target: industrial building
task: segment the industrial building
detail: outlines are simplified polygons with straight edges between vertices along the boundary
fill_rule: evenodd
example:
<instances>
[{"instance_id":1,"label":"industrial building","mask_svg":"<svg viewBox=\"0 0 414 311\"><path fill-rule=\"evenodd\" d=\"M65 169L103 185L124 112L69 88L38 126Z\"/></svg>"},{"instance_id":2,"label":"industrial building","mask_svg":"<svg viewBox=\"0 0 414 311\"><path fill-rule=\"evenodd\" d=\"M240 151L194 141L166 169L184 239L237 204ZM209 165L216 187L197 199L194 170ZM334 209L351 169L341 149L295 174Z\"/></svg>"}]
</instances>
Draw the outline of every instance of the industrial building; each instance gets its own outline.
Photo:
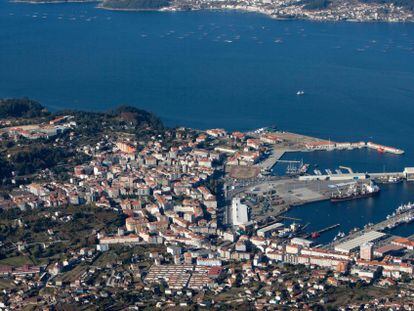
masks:
<instances>
[{"instance_id":1,"label":"industrial building","mask_svg":"<svg viewBox=\"0 0 414 311\"><path fill-rule=\"evenodd\" d=\"M335 246L335 251L341 252L344 253L349 253L358 249L363 245L370 242L373 242L380 239L386 235L384 233L376 231L371 231L355 238L339 244Z\"/></svg>"},{"instance_id":2,"label":"industrial building","mask_svg":"<svg viewBox=\"0 0 414 311\"><path fill-rule=\"evenodd\" d=\"M257 235L260 237L264 237L264 238L268 237L274 232L280 229L284 226L282 223L274 223L274 224L267 226L257 230Z\"/></svg>"},{"instance_id":3,"label":"industrial building","mask_svg":"<svg viewBox=\"0 0 414 311\"><path fill-rule=\"evenodd\" d=\"M313 245L313 241L307 239L299 238L296 237L291 240L291 244L294 245L298 245L304 247L309 248Z\"/></svg>"},{"instance_id":4,"label":"industrial building","mask_svg":"<svg viewBox=\"0 0 414 311\"><path fill-rule=\"evenodd\" d=\"M242 225L248 222L249 221L248 212L248 206L244 204L242 204L240 198L234 198L232 201L231 213L232 219L232 224L236 226Z\"/></svg>"}]
</instances>

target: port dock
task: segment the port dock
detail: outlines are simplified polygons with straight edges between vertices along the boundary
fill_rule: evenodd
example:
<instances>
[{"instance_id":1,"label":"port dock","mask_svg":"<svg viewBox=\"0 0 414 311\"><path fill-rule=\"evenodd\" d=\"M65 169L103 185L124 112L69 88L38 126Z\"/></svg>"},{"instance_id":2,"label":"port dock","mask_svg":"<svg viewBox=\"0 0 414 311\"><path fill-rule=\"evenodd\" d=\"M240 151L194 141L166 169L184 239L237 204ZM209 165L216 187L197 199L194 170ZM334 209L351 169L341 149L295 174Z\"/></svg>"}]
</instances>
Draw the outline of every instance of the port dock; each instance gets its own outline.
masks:
<instances>
[{"instance_id":1,"label":"port dock","mask_svg":"<svg viewBox=\"0 0 414 311\"><path fill-rule=\"evenodd\" d=\"M371 232L379 232L383 231L387 229L394 228L403 223L406 223L408 219L408 221L414 221L414 210L410 210L393 216L371 226L368 226L363 229L350 234L343 238L338 240L333 243L327 245L326 248L334 248L349 241L357 239L359 237L366 235Z\"/></svg>"},{"instance_id":2,"label":"port dock","mask_svg":"<svg viewBox=\"0 0 414 311\"><path fill-rule=\"evenodd\" d=\"M340 226L339 222L338 224L336 224L326 227L315 232L316 233L319 235L320 234L327 232L336 228ZM308 234L304 237L307 239L310 237L311 237L312 234Z\"/></svg>"},{"instance_id":3,"label":"port dock","mask_svg":"<svg viewBox=\"0 0 414 311\"><path fill-rule=\"evenodd\" d=\"M322 229L317 232L320 234L321 234L325 232L329 231L336 228L340 226L339 222L338 224L335 224Z\"/></svg>"},{"instance_id":4,"label":"port dock","mask_svg":"<svg viewBox=\"0 0 414 311\"><path fill-rule=\"evenodd\" d=\"M255 164L240 164L239 167L248 170L254 170L254 174L245 174L241 177L229 174L230 178L226 180L225 191L225 201L230 202L234 197L243 196L249 202L252 213L251 217L256 220L264 220L268 217L279 217L294 206L331 199L333 191L342 190L345 186L357 181L361 184L370 182L370 179L378 179L392 177L396 177L410 181L414 181L414 167L406 168L401 172L355 172L345 164L334 170L326 169L322 171L315 169L315 175L306 174L306 172L292 173L293 168L297 169L299 163L304 163L295 159L282 159L286 153L299 152L304 152L341 150L345 151L355 149L375 149L382 153L383 152L398 154L402 154L403 150L361 141L356 143L346 142L340 143L292 133L280 131L265 132L261 129L248 134L266 151ZM270 174L272 170L277 163L291 164L286 171L286 175L278 176ZM336 227L325 228L320 232L325 232ZM301 165L307 169L310 165ZM227 210L230 205L226 205Z\"/></svg>"},{"instance_id":5,"label":"port dock","mask_svg":"<svg viewBox=\"0 0 414 311\"><path fill-rule=\"evenodd\" d=\"M292 217L284 216L280 215L282 216L277 216L280 218L278 219L286 220L301 221L303 220L301 219Z\"/></svg>"},{"instance_id":6,"label":"port dock","mask_svg":"<svg viewBox=\"0 0 414 311\"><path fill-rule=\"evenodd\" d=\"M340 170L341 169L347 170L349 174L354 174L353 170L349 167L343 166L339 166Z\"/></svg>"}]
</instances>

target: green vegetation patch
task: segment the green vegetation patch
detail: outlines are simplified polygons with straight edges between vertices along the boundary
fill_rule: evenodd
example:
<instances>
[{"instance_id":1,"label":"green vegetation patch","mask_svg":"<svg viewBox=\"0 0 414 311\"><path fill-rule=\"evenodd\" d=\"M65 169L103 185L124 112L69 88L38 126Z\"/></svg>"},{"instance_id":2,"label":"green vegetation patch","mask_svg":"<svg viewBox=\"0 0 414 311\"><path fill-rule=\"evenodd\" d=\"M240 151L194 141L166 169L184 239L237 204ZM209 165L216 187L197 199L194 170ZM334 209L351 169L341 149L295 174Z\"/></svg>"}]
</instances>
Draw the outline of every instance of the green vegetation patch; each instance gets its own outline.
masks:
<instances>
[{"instance_id":1,"label":"green vegetation patch","mask_svg":"<svg viewBox=\"0 0 414 311\"><path fill-rule=\"evenodd\" d=\"M17 256L15 257L11 257L0 260L0 265L4 265L18 267L22 266L26 264L33 264L33 262L28 257L24 256Z\"/></svg>"},{"instance_id":2,"label":"green vegetation patch","mask_svg":"<svg viewBox=\"0 0 414 311\"><path fill-rule=\"evenodd\" d=\"M31 100L27 98L20 99L0 99L0 118L31 118L44 116L48 114L45 108L39 103L35 101Z\"/></svg>"}]
</instances>

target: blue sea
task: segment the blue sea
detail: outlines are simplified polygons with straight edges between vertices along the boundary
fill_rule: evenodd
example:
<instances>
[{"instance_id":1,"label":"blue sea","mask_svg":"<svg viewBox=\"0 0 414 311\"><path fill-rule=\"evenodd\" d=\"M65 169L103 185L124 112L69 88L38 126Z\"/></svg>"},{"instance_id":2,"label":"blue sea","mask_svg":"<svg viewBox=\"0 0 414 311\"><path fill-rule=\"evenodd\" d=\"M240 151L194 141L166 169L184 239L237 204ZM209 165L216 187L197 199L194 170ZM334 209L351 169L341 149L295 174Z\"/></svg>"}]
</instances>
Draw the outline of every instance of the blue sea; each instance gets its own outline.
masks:
<instances>
[{"instance_id":1,"label":"blue sea","mask_svg":"<svg viewBox=\"0 0 414 311\"><path fill-rule=\"evenodd\" d=\"M92 110L107 110L121 104L133 105L156 113L169 126L181 125L200 128L223 127L229 130L247 130L274 124L282 129L339 141L370 140L404 149L407 153L401 157L365 151L286 155L292 158L306 157L303 161L333 169L340 165L348 165L359 171L401 170L405 166L414 166L414 23L354 23L346 22L330 23L303 21L274 20L258 14L231 11L165 12L119 12L96 9L94 3L36 4L11 3L0 0L0 97L29 97L37 100L52 110L68 108ZM344 223L340 230L345 231L368 222L380 219L404 201L414 200L413 184L387 186L377 199L333 205L328 202L309 205L291 210L291 214L310 221L312 229L323 228L325 224ZM414 234L414 226L402 229L401 234ZM296 96L297 90L305 90L305 96ZM332 238L332 232L323 236L322 241Z\"/></svg>"}]
</instances>

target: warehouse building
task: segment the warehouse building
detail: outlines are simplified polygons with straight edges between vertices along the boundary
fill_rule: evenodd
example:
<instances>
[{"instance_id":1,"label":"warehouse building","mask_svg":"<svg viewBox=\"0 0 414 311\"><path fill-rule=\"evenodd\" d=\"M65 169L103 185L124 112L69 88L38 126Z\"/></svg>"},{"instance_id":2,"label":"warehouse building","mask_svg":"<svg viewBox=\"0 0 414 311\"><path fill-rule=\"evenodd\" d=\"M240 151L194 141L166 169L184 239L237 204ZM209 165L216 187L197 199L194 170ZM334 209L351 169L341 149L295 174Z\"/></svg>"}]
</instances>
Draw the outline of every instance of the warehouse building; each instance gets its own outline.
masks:
<instances>
[{"instance_id":1,"label":"warehouse building","mask_svg":"<svg viewBox=\"0 0 414 311\"><path fill-rule=\"evenodd\" d=\"M384 237L386 234L376 231L371 231L355 238L339 244L335 246L335 251L341 252L344 253L349 253L357 250L363 245L370 242L374 242Z\"/></svg>"}]
</instances>

